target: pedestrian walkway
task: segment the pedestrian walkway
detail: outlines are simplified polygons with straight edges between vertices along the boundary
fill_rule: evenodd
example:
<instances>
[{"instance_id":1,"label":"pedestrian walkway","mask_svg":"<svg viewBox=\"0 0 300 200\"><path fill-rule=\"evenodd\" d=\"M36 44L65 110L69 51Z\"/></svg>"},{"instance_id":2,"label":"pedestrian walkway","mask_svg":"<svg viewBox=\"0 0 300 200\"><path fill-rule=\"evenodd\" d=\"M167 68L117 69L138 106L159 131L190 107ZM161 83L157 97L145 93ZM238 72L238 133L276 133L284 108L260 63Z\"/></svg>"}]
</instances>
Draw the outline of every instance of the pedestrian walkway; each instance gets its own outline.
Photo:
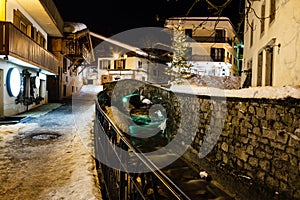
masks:
<instances>
[{"instance_id":1,"label":"pedestrian walkway","mask_svg":"<svg viewBox=\"0 0 300 200\"><path fill-rule=\"evenodd\" d=\"M26 117L37 118L48 113L49 112L56 109L61 106L63 105L60 103L47 103L49 104L45 104L33 109L20 114L16 115L16 117Z\"/></svg>"},{"instance_id":2,"label":"pedestrian walkway","mask_svg":"<svg viewBox=\"0 0 300 200\"><path fill-rule=\"evenodd\" d=\"M63 104L59 103L49 103L40 106L28 111L18 114L14 116L10 116L4 117L0 119L0 125L16 124L17 123L24 122L31 119L32 118L36 118L48 113L49 112L56 109Z\"/></svg>"}]
</instances>

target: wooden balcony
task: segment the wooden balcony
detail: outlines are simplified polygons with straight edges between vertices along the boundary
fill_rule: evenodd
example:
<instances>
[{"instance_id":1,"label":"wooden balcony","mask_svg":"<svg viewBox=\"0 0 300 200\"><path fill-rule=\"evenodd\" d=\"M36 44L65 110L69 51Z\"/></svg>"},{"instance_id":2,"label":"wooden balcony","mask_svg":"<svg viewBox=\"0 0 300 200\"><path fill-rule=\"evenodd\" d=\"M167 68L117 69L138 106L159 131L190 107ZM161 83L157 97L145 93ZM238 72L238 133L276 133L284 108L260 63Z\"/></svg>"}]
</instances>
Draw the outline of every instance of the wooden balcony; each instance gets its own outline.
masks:
<instances>
[{"instance_id":1,"label":"wooden balcony","mask_svg":"<svg viewBox=\"0 0 300 200\"><path fill-rule=\"evenodd\" d=\"M233 46L233 40L227 37L222 37L206 36L193 36L191 42L208 43L226 43L230 45L231 46Z\"/></svg>"},{"instance_id":2,"label":"wooden balcony","mask_svg":"<svg viewBox=\"0 0 300 200\"><path fill-rule=\"evenodd\" d=\"M84 60L88 63L90 64L91 62L95 61L94 55L93 48L90 36L90 33L88 29L86 29L81 31L73 33L64 33L64 38L63 40L61 52L75 64L73 65L80 65Z\"/></svg>"},{"instance_id":3,"label":"wooden balcony","mask_svg":"<svg viewBox=\"0 0 300 200\"><path fill-rule=\"evenodd\" d=\"M29 37L23 33L10 22L0 22L0 55L10 56L18 59L42 69L43 70L50 72L57 75L58 73L58 68L59 62L57 58L51 53L42 47Z\"/></svg>"}]
</instances>

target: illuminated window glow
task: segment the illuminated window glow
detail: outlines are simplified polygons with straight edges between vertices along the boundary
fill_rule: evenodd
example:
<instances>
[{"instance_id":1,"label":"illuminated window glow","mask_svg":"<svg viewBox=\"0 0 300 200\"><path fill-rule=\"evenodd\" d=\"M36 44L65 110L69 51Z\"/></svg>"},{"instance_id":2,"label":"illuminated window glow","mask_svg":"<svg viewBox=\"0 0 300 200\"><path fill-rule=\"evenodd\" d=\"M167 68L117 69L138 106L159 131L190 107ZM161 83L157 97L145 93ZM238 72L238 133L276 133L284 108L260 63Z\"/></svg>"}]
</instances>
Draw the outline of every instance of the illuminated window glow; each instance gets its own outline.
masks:
<instances>
[{"instance_id":1,"label":"illuminated window glow","mask_svg":"<svg viewBox=\"0 0 300 200\"><path fill-rule=\"evenodd\" d=\"M39 76L36 76L35 79L35 86L38 90L40 87L40 80Z\"/></svg>"},{"instance_id":2,"label":"illuminated window glow","mask_svg":"<svg viewBox=\"0 0 300 200\"><path fill-rule=\"evenodd\" d=\"M0 21L5 21L6 19L5 15L6 5L6 0L0 0Z\"/></svg>"}]
</instances>

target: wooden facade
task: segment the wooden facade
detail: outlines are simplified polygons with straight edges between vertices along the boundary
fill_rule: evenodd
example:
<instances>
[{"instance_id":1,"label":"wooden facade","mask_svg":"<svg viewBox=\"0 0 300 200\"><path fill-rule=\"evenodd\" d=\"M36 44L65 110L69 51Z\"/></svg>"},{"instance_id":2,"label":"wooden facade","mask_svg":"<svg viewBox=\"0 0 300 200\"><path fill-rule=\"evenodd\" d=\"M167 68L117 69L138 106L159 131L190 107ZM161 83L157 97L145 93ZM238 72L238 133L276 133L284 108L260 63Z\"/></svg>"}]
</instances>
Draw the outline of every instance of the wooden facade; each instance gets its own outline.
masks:
<instances>
[{"instance_id":1,"label":"wooden facade","mask_svg":"<svg viewBox=\"0 0 300 200\"><path fill-rule=\"evenodd\" d=\"M0 22L0 55L12 56L19 59L23 61L39 67L40 68L52 73L56 75L58 74L58 61L56 57L46 49L40 45L31 38L16 27L10 22Z\"/></svg>"}]
</instances>

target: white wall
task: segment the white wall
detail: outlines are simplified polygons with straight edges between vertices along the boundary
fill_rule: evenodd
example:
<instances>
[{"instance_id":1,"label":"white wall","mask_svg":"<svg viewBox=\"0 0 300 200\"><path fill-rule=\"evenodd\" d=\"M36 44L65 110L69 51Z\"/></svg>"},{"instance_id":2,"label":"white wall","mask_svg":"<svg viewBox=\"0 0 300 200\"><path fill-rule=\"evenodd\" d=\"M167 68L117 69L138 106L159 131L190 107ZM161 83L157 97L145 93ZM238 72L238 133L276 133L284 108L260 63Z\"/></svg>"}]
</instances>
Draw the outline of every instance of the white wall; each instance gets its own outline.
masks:
<instances>
[{"instance_id":1,"label":"white wall","mask_svg":"<svg viewBox=\"0 0 300 200\"><path fill-rule=\"evenodd\" d=\"M15 99L16 101L16 97L11 97L8 92L7 87L6 80L7 82L7 74L9 69L12 68L17 68L21 74L23 69L23 67L6 61L1 59L0 60L0 67L3 71L3 81L4 85L3 90L3 97L4 101L3 110L4 116L9 116L17 114L26 111L27 107L21 103L16 104ZM41 97L45 98L45 99L41 101L39 105L35 105L35 103L32 104L28 106L28 109L31 109L40 105L44 104L48 101L47 97L46 84L41 84L40 86L40 90L35 90L35 96L41 95ZM41 73L39 75L40 80L45 83L47 81L46 79L46 75ZM36 76L38 72L27 69L30 74L31 72L31 77Z\"/></svg>"},{"instance_id":2,"label":"white wall","mask_svg":"<svg viewBox=\"0 0 300 200\"><path fill-rule=\"evenodd\" d=\"M223 62L188 62L190 63L194 66L190 69L192 74L204 75L219 76L230 76L231 67L232 67L231 65Z\"/></svg>"},{"instance_id":3,"label":"white wall","mask_svg":"<svg viewBox=\"0 0 300 200\"><path fill-rule=\"evenodd\" d=\"M225 73L225 76L232 76L237 75L237 68L234 62L234 58L236 57L236 52L234 48L231 44L225 43L201 42L194 41L189 43L189 47L192 48L193 62L189 62L200 71L206 71L206 74L220 76L224 76L223 74ZM233 38L236 34L231 23L228 18L220 18L220 20L215 18L216 21L202 21L207 18L202 19L201 17L187 17L187 20L183 17L181 20L183 29L193 29L198 26L200 26L193 33L193 37L201 36L212 37L215 33L215 29L224 29L226 33L225 37ZM225 50L224 54L225 58L225 62L217 62L217 64L211 61L209 57L211 53L211 48L222 48ZM172 20L167 20L166 25L167 27L172 29L180 21L171 19ZM207 56L207 62L202 62L203 58L202 56ZM230 56L231 60L226 60L228 54ZM201 65L201 69L199 69L199 65ZM198 56L199 60L196 60ZM225 71L222 70L225 69Z\"/></svg>"},{"instance_id":4,"label":"white wall","mask_svg":"<svg viewBox=\"0 0 300 200\"><path fill-rule=\"evenodd\" d=\"M250 48L250 35L251 29L249 25L245 23L245 34L244 39L245 43L244 54L244 65L243 70L247 69L247 64L252 58L252 86L257 86L257 74L258 56L259 52L263 52L263 58L262 85L264 86L266 81L265 77L266 73L265 67L266 63L266 51L264 47L274 38L275 40L274 52L273 79L273 86L300 85L300 42L300 0L276 0L276 9L275 21L271 23L269 18L270 0L265 0L266 6L266 11L265 30L263 34L261 34L260 24L260 20L250 13L248 21L250 22L254 22L253 46ZM252 6L259 17L261 14L261 6L264 1L252 1ZM281 44L280 48L276 45Z\"/></svg>"}]
</instances>

